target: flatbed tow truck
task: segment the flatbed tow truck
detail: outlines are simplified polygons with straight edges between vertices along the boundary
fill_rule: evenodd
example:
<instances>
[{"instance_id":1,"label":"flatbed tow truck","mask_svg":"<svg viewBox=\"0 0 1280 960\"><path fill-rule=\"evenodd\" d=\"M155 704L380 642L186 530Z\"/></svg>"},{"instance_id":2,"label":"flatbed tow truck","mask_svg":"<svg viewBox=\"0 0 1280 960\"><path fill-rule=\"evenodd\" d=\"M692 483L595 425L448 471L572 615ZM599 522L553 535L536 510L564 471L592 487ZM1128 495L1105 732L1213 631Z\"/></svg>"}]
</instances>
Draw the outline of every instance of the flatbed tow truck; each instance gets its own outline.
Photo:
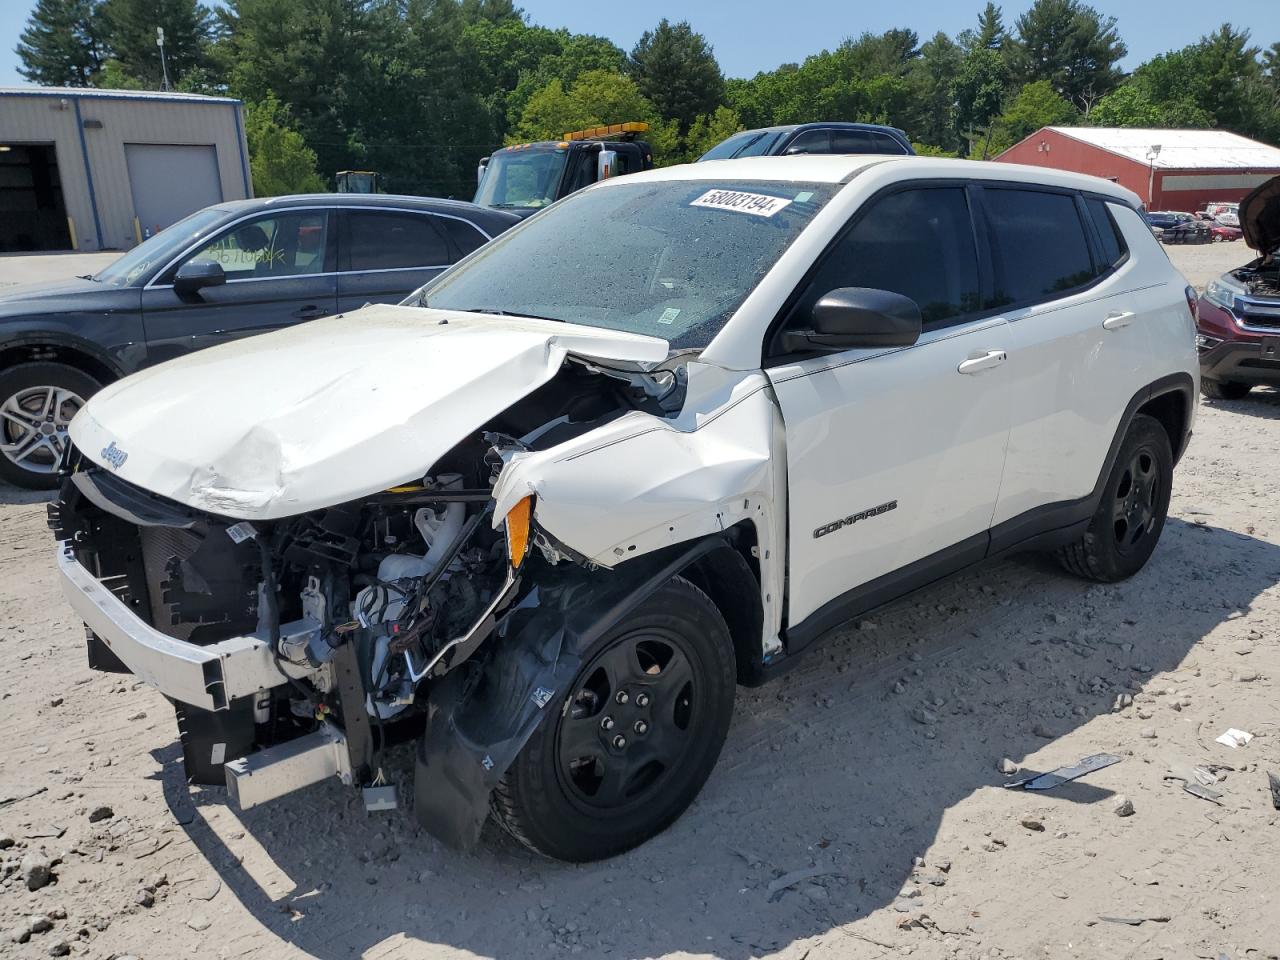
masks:
<instances>
[{"instance_id":1,"label":"flatbed tow truck","mask_svg":"<svg viewBox=\"0 0 1280 960\"><path fill-rule=\"evenodd\" d=\"M638 137L650 129L647 123L635 121L594 127L567 133L558 141L543 141L509 146L481 159L477 169L478 187L474 200L476 204L507 211L522 217L528 216L575 191L591 184L611 177L653 168L651 146Z\"/></svg>"}]
</instances>

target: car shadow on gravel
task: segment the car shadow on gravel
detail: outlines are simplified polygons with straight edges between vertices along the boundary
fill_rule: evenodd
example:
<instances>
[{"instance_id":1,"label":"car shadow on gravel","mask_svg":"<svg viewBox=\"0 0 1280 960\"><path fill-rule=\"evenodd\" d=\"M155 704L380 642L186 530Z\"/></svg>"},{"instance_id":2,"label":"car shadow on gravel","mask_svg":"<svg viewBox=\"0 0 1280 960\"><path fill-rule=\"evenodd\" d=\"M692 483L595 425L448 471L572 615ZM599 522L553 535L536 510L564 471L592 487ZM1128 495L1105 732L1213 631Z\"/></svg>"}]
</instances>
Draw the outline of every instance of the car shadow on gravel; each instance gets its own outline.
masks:
<instances>
[{"instance_id":1,"label":"car shadow on gravel","mask_svg":"<svg viewBox=\"0 0 1280 960\"><path fill-rule=\"evenodd\" d=\"M21 505L52 501L55 495L55 491L46 491L30 490L14 486L0 480L0 505Z\"/></svg>"},{"instance_id":2,"label":"car shadow on gravel","mask_svg":"<svg viewBox=\"0 0 1280 960\"><path fill-rule=\"evenodd\" d=\"M1261 387L1256 387L1243 399L1233 400L1202 401L1232 413L1267 420L1280 420L1280 389Z\"/></svg>"},{"instance_id":3,"label":"car shadow on gravel","mask_svg":"<svg viewBox=\"0 0 1280 960\"><path fill-rule=\"evenodd\" d=\"M1280 580L1280 547L1232 531L1171 519L1152 563L1132 581L1111 587L1082 583L1038 556L1001 561L933 586L831 636L788 676L759 690L740 690L734 725L717 768L695 805L667 832L628 854L598 864L572 865L543 860L490 831L478 851L452 852L416 828L409 805L412 754L396 750L392 765L404 806L394 813L365 815L356 796L335 783L304 790L269 806L237 814L223 808L225 790L186 788L176 745L159 753L169 807L228 889L270 933L317 957L345 960L381 944L398 955L422 955L431 943L486 957L543 957L569 952L637 959L677 951L742 960L826 933L856 956L869 948L840 927L887 907L894 919L927 913L941 927L963 930L971 918L960 908L942 903L947 880L991 869L1002 835L943 815L976 791L1002 789L1001 757L1044 770L1104 749L1121 754L1138 742L1141 720L1090 723L1157 674L1180 667L1196 643ZM1113 817L1108 799L1144 774L1139 763L1123 762L1061 789L1031 796L1008 791L1010 839L1025 811L1091 804L1098 817ZM779 891L777 878L806 869L813 872ZM924 896L897 902L899 891L917 882ZM929 850L923 869L912 862Z\"/></svg>"}]
</instances>

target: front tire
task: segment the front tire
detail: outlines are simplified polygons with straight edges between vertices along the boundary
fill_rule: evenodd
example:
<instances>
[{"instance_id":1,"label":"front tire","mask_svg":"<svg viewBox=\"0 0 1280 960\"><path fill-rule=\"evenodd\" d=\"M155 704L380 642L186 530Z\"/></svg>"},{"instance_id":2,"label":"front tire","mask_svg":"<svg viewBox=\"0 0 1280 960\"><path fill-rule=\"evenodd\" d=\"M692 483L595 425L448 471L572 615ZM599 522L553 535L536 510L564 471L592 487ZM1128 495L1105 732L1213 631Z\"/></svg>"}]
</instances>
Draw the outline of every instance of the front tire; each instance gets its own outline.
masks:
<instances>
[{"instance_id":1,"label":"front tire","mask_svg":"<svg viewBox=\"0 0 1280 960\"><path fill-rule=\"evenodd\" d=\"M1067 570L1083 578L1103 582L1116 582L1129 578L1143 567L1154 550L1164 526L1170 499L1173 468L1172 450L1168 435L1160 423L1149 415L1139 414L1133 420L1126 434L1094 515L1083 537L1059 551L1059 559Z\"/></svg>"},{"instance_id":2,"label":"front tire","mask_svg":"<svg viewBox=\"0 0 1280 960\"><path fill-rule=\"evenodd\" d=\"M547 856L579 863L617 855L655 836L675 821L695 798L716 763L730 724L735 692L735 658L730 634L717 608L703 592L682 577L674 577L583 652L583 663L560 710L548 714L493 792L491 804L496 820L522 844Z\"/></svg>"},{"instance_id":3,"label":"front tire","mask_svg":"<svg viewBox=\"0 0 1280 960\"><path fill-rule=\"evenodd\" d=\"M1250 393L1252 385L1244 383L1214 380L1202 376L1200 389L1203 396L1209 399L1220 400L1235 400L1242 399Z\"/></svg>"},{"instance_id":4,"label":"front tire","mask_svg":"<svg viewBox=\"0 0 1280 960\"><path fill-rule=\"evenodd\" d=\"M33 362L15 365L0 372L0 478L29 489L53 489L58 483L57 473L67 442L67 428L72 418L101 384L85 373L69 365L52 362Z\"/></svg>"}]
</instances>

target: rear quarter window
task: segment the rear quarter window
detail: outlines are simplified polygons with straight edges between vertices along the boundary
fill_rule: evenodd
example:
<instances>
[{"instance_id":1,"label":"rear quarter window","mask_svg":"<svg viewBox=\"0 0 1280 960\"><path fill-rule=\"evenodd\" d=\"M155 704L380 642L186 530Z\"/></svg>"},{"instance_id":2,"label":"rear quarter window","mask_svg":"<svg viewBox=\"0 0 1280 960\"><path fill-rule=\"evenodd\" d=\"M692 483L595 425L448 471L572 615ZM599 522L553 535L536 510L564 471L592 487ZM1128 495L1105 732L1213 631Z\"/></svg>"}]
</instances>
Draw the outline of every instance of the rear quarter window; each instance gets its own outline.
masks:
<instances>
[{"instance_id":1,"label":"rear quarter window","mask_svg":"<svg viewBox=\"0 0 1280 960\"><path fill-rule=\"evenodd\" d=\"M1054 299L1088 283L1096 276L1085 231L1072 195L1033 190L987 187L984 191L984 203L989 224L995 271L996 305L1018 304Z\"/></svg>"},{"instance_id":2,"label":"rear quarter window","mask_svg":"<svg viewBox=\"0 0 1280 960\"><path fill-rule=\"evenodd\" d=\"M1109 210L1106 202L1099 199L1091 198L1086 200L1086 205L1100 241L1103 262L1099 266L1099 274L1108 272L1122 262L1128 252L1123 236Z\"/></svg>"}]
</instances>

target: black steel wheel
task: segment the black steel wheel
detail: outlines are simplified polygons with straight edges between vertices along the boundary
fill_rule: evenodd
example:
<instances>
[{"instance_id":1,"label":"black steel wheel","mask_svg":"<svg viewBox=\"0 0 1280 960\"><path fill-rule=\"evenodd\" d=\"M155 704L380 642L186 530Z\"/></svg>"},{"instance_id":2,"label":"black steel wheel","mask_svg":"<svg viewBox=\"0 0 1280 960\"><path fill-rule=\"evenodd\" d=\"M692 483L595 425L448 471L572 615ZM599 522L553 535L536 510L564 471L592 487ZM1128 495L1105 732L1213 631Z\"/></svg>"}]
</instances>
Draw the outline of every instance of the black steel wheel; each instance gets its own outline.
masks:
<instances>
[{"instance_id":1,"label":"black steel wheel","mask_svg":"<svg viewBox=\"0 0 1280 960\"><path fill-rule=\"evenodd\" d=\"M679 817L701 788L718 758L732 714L735 677L734 652L725 623L710 598L679 576L667 583L585 652L583 663L559 711L545 719L494 792L492 807L499 822L522 843L548 856L571 861L595 860L621 853L657 834Z\"/></svg>"},{"instance_id":2,"label":"black steel wheel","mask_svg":"<svg viewBox=\"0 0 1280 960\"><path fill-rule=\"evenodd\" d=\"M1144 566L1154 550L1164 526L1170 499L1173 468L1172 450L1168 435L1161 424L1150 416L1138 414L1128 429L1088 529L1080 540L1062 549L1058 557L1068 570L1084 578L1105 582L1114 582L1130 577Z\"/></svg>"}]
</instances>

